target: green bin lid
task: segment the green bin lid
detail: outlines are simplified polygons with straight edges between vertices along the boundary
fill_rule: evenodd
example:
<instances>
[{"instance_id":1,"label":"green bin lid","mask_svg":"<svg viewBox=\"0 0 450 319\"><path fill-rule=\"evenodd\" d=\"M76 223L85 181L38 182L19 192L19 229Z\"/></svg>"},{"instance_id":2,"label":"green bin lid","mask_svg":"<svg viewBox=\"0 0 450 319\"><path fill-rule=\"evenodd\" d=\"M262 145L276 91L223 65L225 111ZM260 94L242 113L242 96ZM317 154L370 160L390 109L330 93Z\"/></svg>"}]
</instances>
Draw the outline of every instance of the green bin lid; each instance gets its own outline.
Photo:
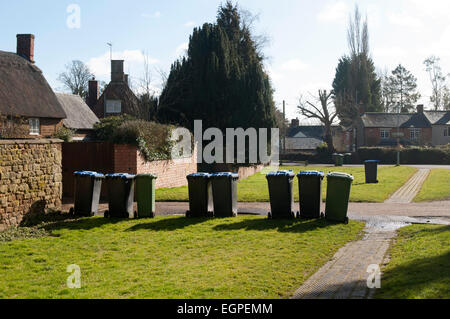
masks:
<instances>
[{"instance_id":1,"label":"green bin lid","mask_svg":"<svg viewBox=\"0 0 450 319\"><path fill-rule=\"evenodd\" d=\"M157 175L153 174L138 174L137 176L136 174L136 179L143 178L153 179L157 179L158 178Z\"/></svg>"},{"instance_id":2,"label":"green bin lid","mask_svg":"<svg viewBox=\"0 0 450 319\"><path fill-rule=\"evenodd\" d=\"M351 175L345 173L337 172L332 172L328 174L327 175L327 179L331 178L335 178L346 179L353 181L354 179L355 178Z\"/></svg>"}]
</instances>

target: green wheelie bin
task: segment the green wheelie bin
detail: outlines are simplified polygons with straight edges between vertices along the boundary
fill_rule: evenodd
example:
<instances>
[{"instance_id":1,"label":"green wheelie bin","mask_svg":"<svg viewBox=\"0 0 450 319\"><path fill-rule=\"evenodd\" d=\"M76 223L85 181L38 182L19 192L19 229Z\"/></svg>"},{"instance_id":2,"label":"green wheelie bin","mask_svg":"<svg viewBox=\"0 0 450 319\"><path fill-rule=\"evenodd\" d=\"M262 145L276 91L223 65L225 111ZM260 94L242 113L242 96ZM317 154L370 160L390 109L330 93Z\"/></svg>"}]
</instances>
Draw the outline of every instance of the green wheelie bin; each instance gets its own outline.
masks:
<instances>
[{"instance_id":1,"label":"green wheelie bin","mask_svg":"<svg viewBox=\"0 0 450 319\"><path fill-rule=\"evenodd\" d=\"M189 199L189 210L186 214L186 217L213 217L214 213L212 189L211 178L211 174L205 173L195 173L187 176L188 183Z\"/></svg>"},{"instance_id":2,"label":"green wheelie bin","mask_svg":"<svg viewBox=\"0 0 450 319\"><path fill-rule=\"evenodd\" d=\"M297 175L299 184L299 196L300 202L299 204L300 208L299 217L303 219L317 219L322 217L321 207L322 203L322 184L324 176L324 172L312 171L302 171Z\"/></svg>"},{"instance_id":3,"label":"green wheelie bin","mask_svg":"<svg viewBox=\"0 0 450 319\"><path fill-rule=\"evenodd\" d=\"M377 174L378 165L380 161L376 160L369 160L365 161L365 172L366 184L374 184L378 183Z\"/></svg>"},{"instance_id":4,"label":"green wheelie bin","mask_svg":"<svg viewBox=\"0 0 450 319\"><path fill-rule=\"evenodd\" d=\"M74 173L75 181L74 203L74 207L70 209L70 213L79 216L90 217L95 215L98 211L101 189L103 179L105 178L104 175L96 172L84 171L78 171Z\"/></svg>"},{"instance_id":5,"label":"green wheelie bin","mask_svg":"<svg viewBox=\"0 0 450 319\"><path fill-rule=\"evenodd\" d=\"M239 175L235 173L226 172L220 173L212 174L211 178L212 180L213 200L214 212L214 216L219 218L236 217L238 212L237 205L237 183L239 179Z\"/></svg>"},{"instance_id":6,"label":"green wheelie bin","mask_svg":"<svg viewBox=\"0 0 450 319\"><path fill-rule=\"evenodd\" d=\"M334 172L327 175L327 191L326 206L325 215L327 220L338 222L348 223L348 219L347 214L351 188L354 179L351 175L343 173Z\"/></svg>"},{"instance_id":7,"label":"green wheelie bin","mask_svg":"<svg viewBox=\"0 0 450 319\"><path fill-rule=\"evenodd\" d=\"M274 171L267 174L266 176L268 183L269 190L271 211L268 215L269 219L286 219L295 218L295 214L293 211L294 200L293 191L293 181L295 174L291 171Z\"/></svg>"},{"instance_id":8,"label":"green wheelie bin","mask_svg":"<svg viewBox=\"0 0 450 319\"><path fill-rule=\"evenodd\" d=\"M333 154L333 155L335 162L335 166L338 167L343 166L344 162L344 155L340 154Z\"/></svg>"},{"instance_id":9,"label":"green wheelie bin","mask_svg":"<svg viewBox=\"0 0 450 319\"><path fill-rule=\"evenodd\" d=\"M109 174L105 176L105 180L107 188L108 200L108 208L109 210L105 212L104 216L107 218L130 218L137 217L133 211L134 197L134 183L135 175L125 174Z\"/></svg>"},{"instance_id":10,"label":"green wheelie bin","mask_svg":"<svg viewBox=\"0 0 450 319\"><path fill-rule=\"evenodd\" d=\"M135 181L137 205L137 218L151 218L155 217L156 208L155 205L155 196L156 182L157 176L152 174L140 174L135 176Z\"/></svg>"}]
</instances>

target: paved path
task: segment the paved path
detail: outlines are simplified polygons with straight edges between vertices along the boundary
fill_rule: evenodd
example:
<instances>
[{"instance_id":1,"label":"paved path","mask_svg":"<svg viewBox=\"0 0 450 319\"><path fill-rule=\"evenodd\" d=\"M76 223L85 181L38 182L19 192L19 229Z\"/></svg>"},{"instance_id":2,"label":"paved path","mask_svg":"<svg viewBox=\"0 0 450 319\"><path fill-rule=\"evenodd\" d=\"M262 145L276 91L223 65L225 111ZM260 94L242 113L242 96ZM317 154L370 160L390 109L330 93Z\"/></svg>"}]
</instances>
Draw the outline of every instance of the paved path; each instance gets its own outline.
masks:
<instances>
[{"instance_id":1,"label":"paved path","mask_svg":"<svg viewBox=\"0 0 450 319\"><path fill-rule=\"evenodd\" d=\"M430 169L420 169L417 173L392 195L385 203L411 203L416 196L422 188L423 184L429 175L430 173Z\"/></svg>"}]
</instances>

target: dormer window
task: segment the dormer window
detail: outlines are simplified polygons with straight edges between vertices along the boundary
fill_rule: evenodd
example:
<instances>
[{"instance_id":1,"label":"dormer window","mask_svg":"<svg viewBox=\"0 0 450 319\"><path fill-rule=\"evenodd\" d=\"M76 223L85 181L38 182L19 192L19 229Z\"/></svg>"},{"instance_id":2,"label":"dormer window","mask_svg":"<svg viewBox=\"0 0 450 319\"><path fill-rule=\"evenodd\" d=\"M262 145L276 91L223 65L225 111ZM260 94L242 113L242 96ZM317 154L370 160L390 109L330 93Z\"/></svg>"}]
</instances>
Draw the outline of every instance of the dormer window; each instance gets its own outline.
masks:
<instances>
[{"instance_id":1,"label":"dormer window","mask_svg":"<svg viewBox=\"0 0 450 319\"><path fill-rule=\"evenodd\" d=\"M121 104L121 100L106 100L106 113L111 114L120 114L122 111Z\"/></svg>"}]
</instances>

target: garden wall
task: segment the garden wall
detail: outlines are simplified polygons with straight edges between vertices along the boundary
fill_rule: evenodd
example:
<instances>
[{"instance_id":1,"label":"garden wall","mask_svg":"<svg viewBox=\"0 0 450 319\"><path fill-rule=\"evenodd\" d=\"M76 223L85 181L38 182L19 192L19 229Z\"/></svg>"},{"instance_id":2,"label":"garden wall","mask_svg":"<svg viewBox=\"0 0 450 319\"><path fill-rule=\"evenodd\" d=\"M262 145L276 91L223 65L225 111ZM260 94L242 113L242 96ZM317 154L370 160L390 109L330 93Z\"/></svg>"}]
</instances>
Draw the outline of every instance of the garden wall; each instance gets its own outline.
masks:
<instances>
[{"instance_id":1,"label":"garden wall","mask_svg":"<svg viewBox=\"0 0 450 319\"><path fill-rule=\"evenodd\" d=\"M12 226L18 226L22 221L27 216L44 212L46 208L56 209L60 209L61 205L62 189L61 150L61 145L62 141L53 139L43 140L0 140L0 230Z\"/></svg>"}]
</instances>

